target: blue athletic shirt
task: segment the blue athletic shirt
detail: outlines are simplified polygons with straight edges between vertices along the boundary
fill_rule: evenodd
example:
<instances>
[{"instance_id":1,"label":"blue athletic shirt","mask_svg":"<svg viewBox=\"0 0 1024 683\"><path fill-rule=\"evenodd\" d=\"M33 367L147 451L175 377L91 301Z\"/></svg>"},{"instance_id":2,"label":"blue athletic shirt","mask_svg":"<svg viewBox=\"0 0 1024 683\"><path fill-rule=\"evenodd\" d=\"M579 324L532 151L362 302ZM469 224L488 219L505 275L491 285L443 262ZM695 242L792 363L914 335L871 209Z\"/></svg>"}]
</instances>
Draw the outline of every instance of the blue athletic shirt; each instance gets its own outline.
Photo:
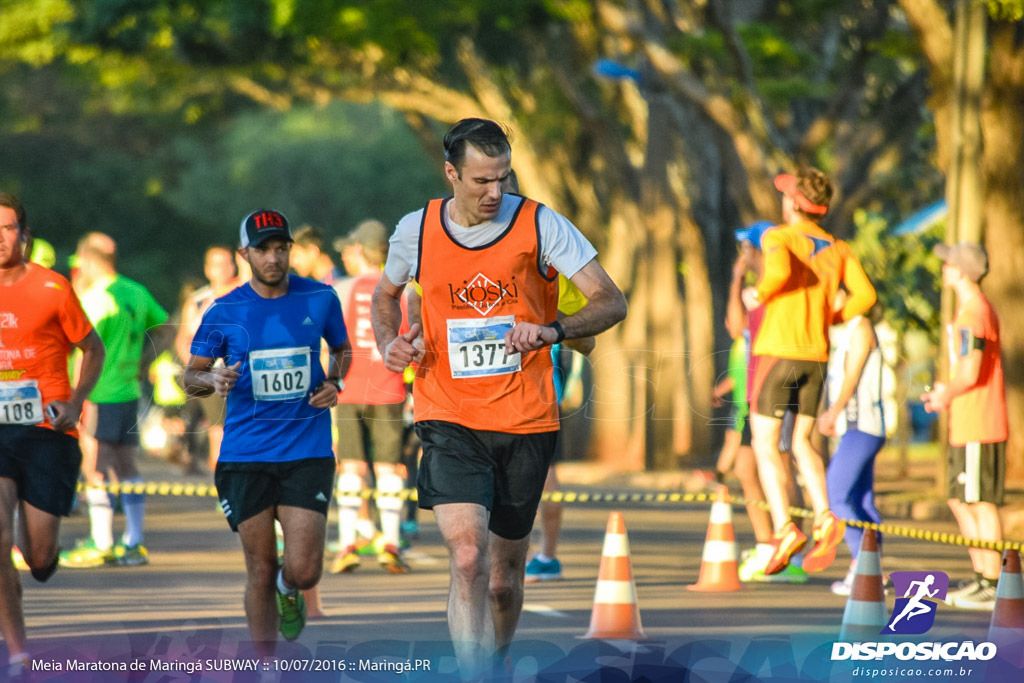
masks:
<instances>
[{"instance_id":1,"label":"blue athletic shirt","mask_svg":"<svg viewBox=\"0 0 1024 683\"><path fill-rule=\"evenodd\" d=\"M274 299L266 299L258 295L248 283L219 298L205 313L191 345L191 354L201 357L222 358L228 367L241 360L240 376L228 398L223 440L219 460L225 462L283 462L316 457L332 458L330 410L313 408L308 403L312 390L326 378L320 360L321 338L331 347L341 346L348 338L340 302L333 287L291 274L288 294Z\"/></svg>"}]
</instances>

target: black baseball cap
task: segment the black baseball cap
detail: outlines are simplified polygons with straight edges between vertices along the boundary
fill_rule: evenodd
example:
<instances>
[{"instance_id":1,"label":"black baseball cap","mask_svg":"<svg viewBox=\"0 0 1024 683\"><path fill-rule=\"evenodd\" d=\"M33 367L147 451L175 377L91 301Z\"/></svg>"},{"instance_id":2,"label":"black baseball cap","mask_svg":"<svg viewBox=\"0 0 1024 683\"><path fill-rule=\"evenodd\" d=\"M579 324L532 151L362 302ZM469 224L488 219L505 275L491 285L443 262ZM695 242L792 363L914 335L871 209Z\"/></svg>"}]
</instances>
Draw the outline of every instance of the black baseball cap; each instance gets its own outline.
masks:
<instances>
[{"instance_id":1,"label":"black baseball cap","mask_svg":"<svg viewBox=\"0 0 1024 683\"><path fill-rule=\"evenodd\" d=\"M280 238L289 242L293 242L288 220L282 213L273 210L261 209L252 212L243 219L240 228L240 246L245 247L257 247L270 238Z\"/></svg>"}]
</instances>

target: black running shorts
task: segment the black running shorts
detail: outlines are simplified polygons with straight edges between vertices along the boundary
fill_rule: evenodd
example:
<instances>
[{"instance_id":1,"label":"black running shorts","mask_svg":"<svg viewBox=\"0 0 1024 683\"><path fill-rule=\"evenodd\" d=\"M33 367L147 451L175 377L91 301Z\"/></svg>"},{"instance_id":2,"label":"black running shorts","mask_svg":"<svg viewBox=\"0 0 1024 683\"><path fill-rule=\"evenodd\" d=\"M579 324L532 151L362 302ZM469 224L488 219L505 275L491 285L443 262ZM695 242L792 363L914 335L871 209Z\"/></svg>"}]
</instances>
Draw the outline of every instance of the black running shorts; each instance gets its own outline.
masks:
<instances>
[{"instance_id":1,"label":"black running shorts","mask_svg":"<svg viewBox=\"0 0 1024 683\"><path fill-rule=\"evenodd\" d=\"M749 416L743 420L744 424L741 434L740 447L752 447L752 434Z\"/></svg>"},{"instance_id":2,"label":"black running shorts","mask_svg":"<svg viewBox=\"0 0 1024 683\"><path fill-rule=\"evenodd\" d=\"M751 397L751 411L759 415L781 419L790 408L802 416L816 417L824 381L827 375L827 364L819 361L784 359L770 356L760 356L757 365Z\"/></svg>"},{"instance_id":3,"label":"black running shorts","mask_svg":"<svg viewBox=\"0 0 1024 683\"><path fill-rule=\"evenodd\" d=\"M1005 442L989 443L972 442L962 446L950 446L948 450L948 497L968 503L985 502L998 506L1003 504L1006 467Z\"/></svg>"},{"instance_id":4,"label":"black running shorts","mask_svg":"<svg viewBox=\"0 0 1024 683\"><path fill-rule=\"evenodd\" d=\"M422 421L414 425L424 448L417 479L419 507L430 510L436 505L450 503L473 503L481 505L490 511L489 530L502 538L516 540L526 537L531 531L546 477L553 456L558 431L518 434L470 429L457 424L440 421Z\"/></svg>"},{"instance_id":5,"label":"black running shorts","mask_svg":"<svg viewBox=\"0 0 1024 683\"><path fill-rule=\"evenodd\" d=\"M311 458L285 462L218 462L215 471L215 481L221 506L232 530L237 532L239 524L269 508L281 506L289 506L316 511L326 516L331 498L335 468L334 458Z\"/></svg>"},{"instance_id":6,"label":"black running shorts","mask_svg":"<svg viewBox=\"0 0 1024 683\"><path fill-rule=\"evenodd\" d=\"M92 409L87 413L86 432L97 440L105 443L117 445L139 446L138 411L138 399L126 402L101 404L93 404Z\"/></svg>"},{"instance_id":7,"label":"black running shorts","mask_svg":"<svg viewBox=\"0 0 1024 683\"><path fill-rule=\"evenodd\" d=\"M73 503L82 458L77 439L67 434L42 427L0 424L0 477L13 479L16 484L19 498L37 508L55 516L65 516L69 514Z\"/></svg>"}]
</instances>

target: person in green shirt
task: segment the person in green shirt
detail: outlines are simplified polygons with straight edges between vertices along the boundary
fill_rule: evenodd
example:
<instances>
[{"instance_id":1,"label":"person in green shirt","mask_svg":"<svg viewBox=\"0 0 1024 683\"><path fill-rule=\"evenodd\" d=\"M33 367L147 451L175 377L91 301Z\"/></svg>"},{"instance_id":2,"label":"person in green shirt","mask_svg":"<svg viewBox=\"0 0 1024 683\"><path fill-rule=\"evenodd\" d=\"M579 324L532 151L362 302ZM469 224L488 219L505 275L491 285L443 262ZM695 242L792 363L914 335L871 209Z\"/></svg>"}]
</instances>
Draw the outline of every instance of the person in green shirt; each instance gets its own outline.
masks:
<instances>
[{"instance_id":1,"label":"person in green shirt","mask_svg":"<svg viewBox=\"0 0 1024 683\"><path fill-rule=\"evenodd\" d=\"M126 520L121 542L115 547L113 536L113 511L107 491L98 487L110 482L137 484L143 482L135 462L139 443L138 422L138 403L141 396L140 378L148 330L166 322L168 315L144 286L116 272L116 243L107 235L93 231L80 239L76 253L78 273L76 284L80 289L83 308L108 351L100 378L89 397L90 406L85 416L85 433L96 441L95 471L83 461L83 473L90 488L85 492L89 506L91 537L83 545L62 554L61 564L71 567L92 567L106 564L128 566L147 564L147 552L142 543L146 496L140 493L121 494Z\"/></svg>"}]
</instances>

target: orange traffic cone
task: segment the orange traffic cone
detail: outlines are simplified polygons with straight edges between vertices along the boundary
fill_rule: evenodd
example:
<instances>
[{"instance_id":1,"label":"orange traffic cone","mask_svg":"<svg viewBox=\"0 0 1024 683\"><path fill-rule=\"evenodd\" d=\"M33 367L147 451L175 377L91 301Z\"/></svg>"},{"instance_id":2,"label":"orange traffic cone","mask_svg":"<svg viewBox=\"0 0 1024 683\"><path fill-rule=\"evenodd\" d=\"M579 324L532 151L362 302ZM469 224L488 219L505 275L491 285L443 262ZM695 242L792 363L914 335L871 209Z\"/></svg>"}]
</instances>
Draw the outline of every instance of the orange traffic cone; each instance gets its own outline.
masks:
<instances>
[{"instance_id":1,"label":"orange traffic cone","mask_svg":"<svg viewBox=\"0 0 1024 683\"><path fill-rule=\"evenodd\" d=\"M1021 573L1020 551L1010 549L1004 552L1002 568L997 587L996 599L987 640L997 645L999 655L1018 668L1024 667L1024 578Z\"/></svg>"},{"instance_id":2,"label":"orange traffic cone","mask_svg":"<svg viewBox=\"0 0 1024 683\"><path fill-rule=\"evenodd\" d=\"M840 641L852 642L862 640L877 640L880 631L888 622L888 615L885 602L877 535L875 529L868 529L864 532L856 563L855 574L850 594L844 610L840 635Z\"/></svg>"},{"instance_id":3,"label":"orange traffic cone","mask_svg":"<svg viewBox=\"0 0 1024 683\"><path fill-rule=\"evenodd\" d=\"M628 539L622 513L614 510L610 515L605 536L589 631L582 637L587 639L641 640L645 638L641 624L631 563Z\"/></svg>"},{"instance_id":4,"label":"orange traffic cone","mask_svg":"<svg viewBox=\"0 0 1024 683\"><path fill-rule=\"evenodd\" d=\"M717 592L736 591L742 588L738 575L738 556L732 521L732 511L727 486L719 485L711 508L709 525L704 546L698 583L686 586L690 590L696 591Z\"/></svg>"}]
</instances>

